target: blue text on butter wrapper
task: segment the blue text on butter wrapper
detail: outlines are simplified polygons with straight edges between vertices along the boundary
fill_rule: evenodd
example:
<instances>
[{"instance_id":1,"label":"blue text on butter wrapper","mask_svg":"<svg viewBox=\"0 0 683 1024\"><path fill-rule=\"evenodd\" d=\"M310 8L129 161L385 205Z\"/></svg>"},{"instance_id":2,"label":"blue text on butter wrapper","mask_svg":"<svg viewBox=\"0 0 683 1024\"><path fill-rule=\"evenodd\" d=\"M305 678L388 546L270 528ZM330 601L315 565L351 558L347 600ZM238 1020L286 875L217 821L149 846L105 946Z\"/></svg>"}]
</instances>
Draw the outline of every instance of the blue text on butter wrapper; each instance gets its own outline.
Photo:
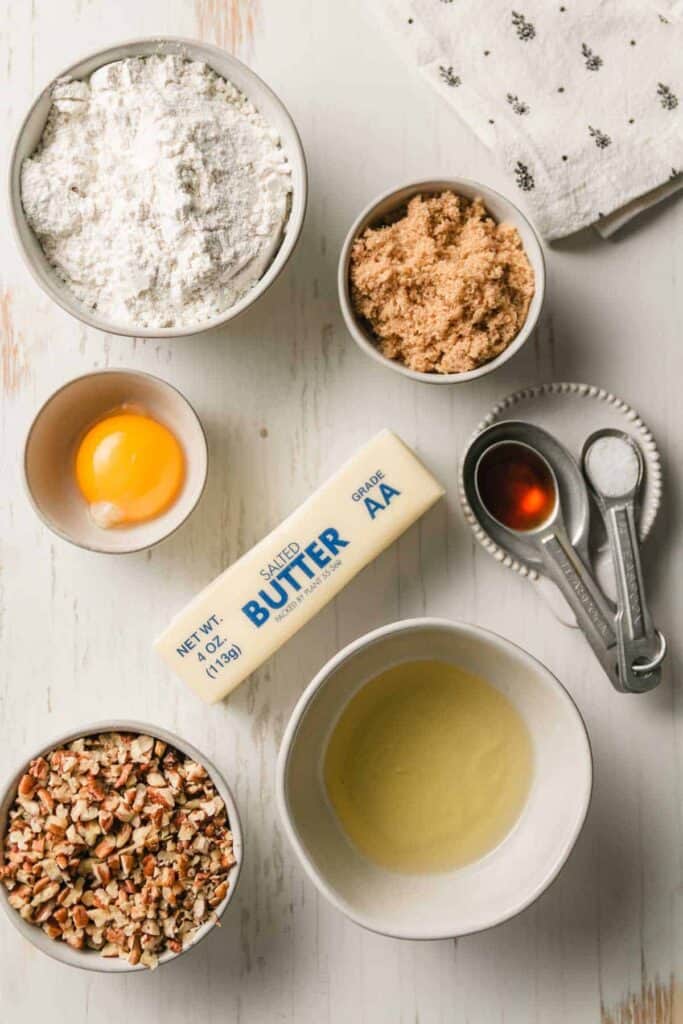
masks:
<instances>
[{"instance_id":1,"label":"blue text on butter wrapper","mask_svg":"<svg viewBox=\"0 0 683 1024\"><path fill-rule=\"evenodd\" d=\"M349 546L349 541L342 538L336 528L328 527L321 532L318 538L307 546L282 570L269 582L270 592L264 588L259 591L257 596L260 600L252 599L242 607L242 611L253 624L260 628L270 617L270 610L276 610L284 607L291 598L291 594L301 590L302 585L293 574L298 568L308 580L315 578L318 569L324 568L341 549Z\"/></svg>"},{"instance_id":2,"label":"blue text on butter wrapper","mask_svg":"<svg viewBox=\"0 0 683 1024\"><path fill-rule=\"evenodd\" d=\"M324 568L341 549L349 546L350 542L341 538L338 530L329 527L320 533L319 537L291 559L288 565L270 580L270 591L261 588L256 598L250 600L240 609L258 629L270 619L271 610L275 611L285 607L293 595L302 589L302 585L292 574L298 568L309 581L317 576L316 570ZM393 498L400 496L401 492L385 483L380 483L379 494L376 498L363 497L362 501L371 520L388 507ZM357 491L354 495L354 501L361 497L363 491ZM321 544L329 551L329 555L322 549Z\"/></svg>"}]
</instances>

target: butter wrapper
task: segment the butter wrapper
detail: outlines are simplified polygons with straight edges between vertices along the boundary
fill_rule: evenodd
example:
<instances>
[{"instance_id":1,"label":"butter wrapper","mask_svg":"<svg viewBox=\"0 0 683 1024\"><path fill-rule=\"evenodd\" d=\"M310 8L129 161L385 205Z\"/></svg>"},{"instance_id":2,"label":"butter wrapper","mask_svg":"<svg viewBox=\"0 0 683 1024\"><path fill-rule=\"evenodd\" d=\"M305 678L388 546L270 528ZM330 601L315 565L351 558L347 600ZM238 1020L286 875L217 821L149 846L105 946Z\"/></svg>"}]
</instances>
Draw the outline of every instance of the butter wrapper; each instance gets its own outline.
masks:
<instances>
[{"instance_id":1,"label":"butter wrapper","mask_svg":"<svg viewBox=\"0 0 683 1024\"><path fill-rule=\"evenodd\" d=\"M395 433L383 430L271 533L212 582L175 617L153 646L170 666L205 702L213 703L225 697L338 594L345 585L407 529L445 493L441 485Z\"/></svg>"}]
</instances>

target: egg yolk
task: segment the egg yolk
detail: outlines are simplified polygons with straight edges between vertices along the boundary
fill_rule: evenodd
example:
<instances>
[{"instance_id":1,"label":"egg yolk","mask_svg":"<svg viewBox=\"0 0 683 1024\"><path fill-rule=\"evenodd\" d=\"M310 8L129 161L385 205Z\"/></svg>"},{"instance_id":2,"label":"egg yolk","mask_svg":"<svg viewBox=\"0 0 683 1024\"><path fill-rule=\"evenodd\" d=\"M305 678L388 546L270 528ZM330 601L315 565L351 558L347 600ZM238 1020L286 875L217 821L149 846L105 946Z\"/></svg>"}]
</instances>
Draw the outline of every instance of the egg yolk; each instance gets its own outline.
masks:
<instances>
[{"instance_id":1,"label":"egg yolk","mask_svg":"<svg viewBox=\"0 0 683 1024\"><path fill-rule=\"evenodd\" d=\"M168 428L146 415L124 411L110 415L90 428L78 448L75 467L76 479L81 493L90 506L91 514L99 526L106 527L137 523L157 517L169 507L177 496L184 478L184 456L180 444Z\"/></svg>"}]
</instances>

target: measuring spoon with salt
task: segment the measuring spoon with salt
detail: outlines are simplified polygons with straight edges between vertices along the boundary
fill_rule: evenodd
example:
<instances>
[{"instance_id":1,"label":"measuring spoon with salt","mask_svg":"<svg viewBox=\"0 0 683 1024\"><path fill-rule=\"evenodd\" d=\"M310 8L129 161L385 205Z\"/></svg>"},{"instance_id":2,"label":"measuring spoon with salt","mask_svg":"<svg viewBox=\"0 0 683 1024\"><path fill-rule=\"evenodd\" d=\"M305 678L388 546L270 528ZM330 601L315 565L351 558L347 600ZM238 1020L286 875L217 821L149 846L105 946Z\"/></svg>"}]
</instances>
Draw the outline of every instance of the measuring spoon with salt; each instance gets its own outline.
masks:
<instances>
[{"instance_id":1,"label":"measuring spoon with salt","mask_svg":"<svg viewBox=\"0 0 683 1024\"><path fill-rule=\"evenodd\" d=\"M470 508L489 536L502 548L510 552L523 564L552 579L564 595L593 650L614 686L623 690L618 673L614 611L587 569L590 514L588 493L578 463L553 435L532 423L520 421L501 421L489 427L474 438L464 457L462 479Z\"/></svg>"},{"instance_id":2,"label":"measuring spoon with salt","mask_svg":"<svg viewBox=\"0 0 683 1024\"><path fill-rule=\"evenodd\" d=\"M627 433L611 428L593 432L584 444L582 455L583 472L605 524L614 566L617 588L617 611L615 621L619 675L622 689L629 692L643 692L654 688L661 680L660 666L666 654L666 641L664 635L655 629L645 596L635 517L636 500L643 478L643 459L639 447Z\"/></svg>"}]
</instances>

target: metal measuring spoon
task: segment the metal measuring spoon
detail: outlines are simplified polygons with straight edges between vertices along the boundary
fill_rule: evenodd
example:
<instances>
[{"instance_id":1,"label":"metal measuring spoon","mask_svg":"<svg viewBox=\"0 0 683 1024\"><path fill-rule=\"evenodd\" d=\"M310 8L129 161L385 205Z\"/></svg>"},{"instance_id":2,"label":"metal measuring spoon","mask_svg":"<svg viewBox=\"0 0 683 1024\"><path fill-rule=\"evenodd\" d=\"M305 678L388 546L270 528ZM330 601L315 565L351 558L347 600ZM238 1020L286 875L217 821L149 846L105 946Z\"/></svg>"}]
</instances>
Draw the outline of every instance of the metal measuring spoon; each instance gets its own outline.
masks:
<instances>
[{"instance_id":1,"label":"metal measuring spoon","mask_svg":"<svg viewBox=\"0 0 683 1024\"><path fill-rule=\"evenodd\" d=\"M623 690L641 692L654 688L660 681L660 666L666 653L666 639L655 628L646 602L637 535L635 512L637 496L643 479L643 458L640 449L629 435L619 430L608 428L594 432L584 444L582 455L583 472L605 523L614 567L617 586L617 611L615 620L619 673Z\"/></svg>"},{"instance_id":2,"label":"metal measuring spoon","mask_svg":"<svg viewBox=\"0 0 683 1024\"><path fill-rule=\"evenodd\" d=\"M496 543L516 556L520 561L552 579L563 593L594 652L615 687L622 690L618 672L613 610L586 567L590 512L587 490L579 467L568 451L550 434L536 425L520 421L498 422L476 436L467 452L463 465L463 481L470 507L486 531ZM517 445L531 452L546 468L554 485L554 500L546 518L533 529L520 530L511 528L492 514L482 496L478 480L487 454L506 444Z\"/></svg>"}]
</instances>

